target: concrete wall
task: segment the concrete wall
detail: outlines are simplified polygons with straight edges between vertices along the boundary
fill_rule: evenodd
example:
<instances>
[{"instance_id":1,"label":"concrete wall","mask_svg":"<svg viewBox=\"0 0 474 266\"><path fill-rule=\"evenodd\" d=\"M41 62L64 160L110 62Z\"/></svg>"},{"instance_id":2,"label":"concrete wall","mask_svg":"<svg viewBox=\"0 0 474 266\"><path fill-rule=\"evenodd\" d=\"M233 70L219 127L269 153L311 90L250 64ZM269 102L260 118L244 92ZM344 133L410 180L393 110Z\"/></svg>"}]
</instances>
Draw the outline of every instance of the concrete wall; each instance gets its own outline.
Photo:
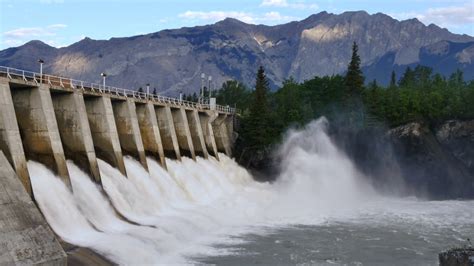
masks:
<instances>
[{"instance_id":1,"label":"concrete wall","mask_svg":"<svg viewBox=\"0 0 474 266\"><path fill-rule=\"evenodd\" d=\"M112 105L110 97L106 96L100 97L85 97L84 99L90 128L94 145L94 147L97 157L107 162L113 166L119 169L122 174L126 175L126 171L121 150L119 137L117 131Z\"/></svg>"},{"instance_id":2,"label":"concrete wall","mask_svg":"<svg viewBox=\"0 0 474 266\"><path fill-rule=\"evenodd\" d=\"M80 168L91 176L96 182L100 183L100 174L96 158L91 132L89 125L87 114L82 92L78 91L73 92L65 92L51 93L52 96L54 109L63 146L65 152L66 158L73 160Z\"/></svg>"},{"instance_id":3,"label":"concrete wall","mask_svg":"<svg viewBox=\"0 0 474 266\"><path fill-rule=\"evenodd\" d=\"M229 132L227 128L227 124L229 120L227 119L227 115L218 115L218 116L212 123L212 125L214 132L215 139L218 151L221 152L225 152L226 156L231 156L232 154L231 149L232 141L231 143L231 138L229 136Z\"/></svg>"},{"instance_id":4,"label":"concrete wall","mask_svg":"<svg viewBox=\"0 0 474 266\"><path fill-rule=\"evenodd\" d=\"M175 158L181 161L181 155L177 138L171 110L169 106L155 106L155 109L159 128L162 139L163 148L166 156L168 157Z\"/></svg>"},{"instance_id":5,"label":"concrete wall","mask_svg":"<svg viewBox=\"0 0 474 266\"><path fill-rule=\"evenodd\" d=\"M147 155L150 155L159 161L162 167L166 168L166 163L161 136L159 128L154 105L150 103L137 103L136 108L137 116L144 148Z\"/></svg>"},{"instance_id":6,"label":"concrete wall","mask_svg":"<svg viewBox=\"0 0 474 266\"><path fill-rule=\"evenodd\" d=\"M148 169L144 147L140 132L140 128L138 122L136 111L135 103L131 98L125 101L119 100L112 101L113 111L114 115L122 151L125 155L129 155L133 157L139 161L145 169Z\"/></svg>"},{"instance_id":7,"label":"concrete wall","mask_svg":"<svg viewBox=\"0 0 474 266\"><path fill-rule=\"evenodd\" d=\"M27 159L37 161L44 164L60 176L69 188L71 188L68 171L53 106L50 91L47 86L42 85L38 87L10 87L17 120L19 127L25 153Z\"/></svg>"},{"instance_id":8,"label":"concrete wall","mask_svg":"<svg viewBox=\"0 0 474 266\"><path fill-rule=\"evenodd\" d=\"M24 187L29 195L32 195L31 185L27 168L26 161L19 129L16 117L11 93L8 81L2 79L0 82L0 150L2 150L10 163L14 168Z\"/></svg>"},{"instance_id":9,"label":"concrete wall","mask_svg":"<svg viewBox=\"0 0 474 266\"><path fill-rule=\"evenodd\" d=\"M23 188L22 184L7 160L2 151L0 151L0 265L31 265L35 264L52 265L66 265L67 261L66 253L62 249L58 241L53 233L29 196Z\"/></svg>"},{"instance_id":10,"label":"concrete wall","mask_svg":"<svg viewBox=\"0 0 474 266\"><path fill-rule=\"evenodd\" d=\"M208 153L204 137L200 119L199 112L196 110L187 110L186 113L190 131L191 133L192 140L196 154L202 156L207 159L208 157Z\"/></svg>"},{"instance_id":11,"label":"concrete wall","mask_svg":"<svg viewBox=\"0 0 474 266\"><path fill-rule=\"evenodd\" d=\"M214 111L207 111L203 112L199 112L199 115L201 124L201 128L203 133L204 139L208 152L212 155L218 160L219 160L218 152L216 143L213 129L212 124L217 117L218 113Z\"/></svg>"},{"instance_id":12,"label":"concrete wall","mask_svg":"<svg viewBox=\"0 0 474 266\"><path fill-rule=\"evenodd\" d=\"M186 155L195 160L195 152L194 147L185 110L182 106L181 108L172 108L171 111L175 128L181 155Z\"/></svg>"}]
</instances>

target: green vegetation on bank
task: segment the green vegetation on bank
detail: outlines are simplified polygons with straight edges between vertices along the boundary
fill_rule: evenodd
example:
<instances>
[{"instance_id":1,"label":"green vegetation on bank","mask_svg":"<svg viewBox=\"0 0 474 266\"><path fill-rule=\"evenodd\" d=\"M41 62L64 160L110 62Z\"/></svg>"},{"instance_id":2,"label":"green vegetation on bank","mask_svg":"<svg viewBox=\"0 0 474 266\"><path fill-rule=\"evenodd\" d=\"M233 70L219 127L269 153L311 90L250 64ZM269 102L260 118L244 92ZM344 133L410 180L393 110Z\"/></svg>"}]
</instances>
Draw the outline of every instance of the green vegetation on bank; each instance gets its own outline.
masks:
<instances>
[{"instance_id":1,"label":"green vegetation on bank","mask_svg":"<svg viewBox=\"0 0 474 266\"><path fill-rule=\"evenodd\" d=\"M363 127L378 125L385 125L392 127L414 121L421 121L432 124L455 118L461 119L474 118L474 81L465 82L461 71L455 72L447 79L441 75L433 73L431 68L419 65L414 68L407 68L404 74L399 78L392 72L390 85L386 87L378 85L376 79L365 85L361 69L356 43L354 43L351 58L346 75L338 75L318 77L299 83L292 78L284 81L282 86L271 93L269 83L264 72L264 66L258 69L255 89L250 89L236 81L227 81L217 93L217 103L225 105L236 106L241 112L241 123L238 142L236 148L239 154L244 149L261 149L279 141L286 128L293 126L297 127L305 124L313 119L323 115L333 121L343 116L348 127L359 126Z\"/></svg>"}]
</instances>

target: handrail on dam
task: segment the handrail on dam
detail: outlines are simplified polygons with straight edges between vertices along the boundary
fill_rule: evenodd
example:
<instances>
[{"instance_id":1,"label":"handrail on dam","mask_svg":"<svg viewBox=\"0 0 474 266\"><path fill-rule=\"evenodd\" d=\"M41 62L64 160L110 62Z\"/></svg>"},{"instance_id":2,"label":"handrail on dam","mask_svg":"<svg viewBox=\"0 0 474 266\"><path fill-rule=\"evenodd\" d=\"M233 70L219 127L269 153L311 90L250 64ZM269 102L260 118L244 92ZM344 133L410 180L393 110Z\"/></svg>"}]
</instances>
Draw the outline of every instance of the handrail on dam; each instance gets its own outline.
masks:
<instances>
[{"instance_id":1,"label":"handrail on dam","mask_svg":"<svg viewBox=\"0 0 474 266\"><path fill-rule=\"evenodd\" d=\"M118 96L129 97L137 99L146 100L164 104L171 104L175 106L182 106L192 108L199 110L216 110L224 113L233 114L237 111L233 108L228 106L203 104L160 95L158 95L110 86L105 86L95 83L89 82L63 77L46 74L42 74L30 71L3 66L0 66L0 75L6 76L10 79L19 79L25 81L31 81L40 84L48 84L51 86L58 86L67 89L76 89L93 92L107 94L114 94Z\"/></svg>"}]
</instances>

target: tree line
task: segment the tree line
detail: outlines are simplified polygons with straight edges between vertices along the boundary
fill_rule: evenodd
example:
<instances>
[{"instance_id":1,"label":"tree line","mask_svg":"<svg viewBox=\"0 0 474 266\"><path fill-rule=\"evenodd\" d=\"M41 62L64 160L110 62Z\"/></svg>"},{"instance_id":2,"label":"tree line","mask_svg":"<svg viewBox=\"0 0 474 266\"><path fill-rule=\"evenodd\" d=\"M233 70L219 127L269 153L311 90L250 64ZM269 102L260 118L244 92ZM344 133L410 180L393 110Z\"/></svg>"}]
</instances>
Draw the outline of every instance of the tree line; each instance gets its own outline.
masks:
<instances>
[{"instance_id":1,"label":"tree line","mask_svg":"<svg viewBox=\"0 0 474 266\"><path fill-rule=\"evenodd\" d=\"M297 82L291 77L283 82L281 87L271 92L263 66L259 67L256 75L255 88L251 89L239 82L233 80L225 82L216 95L218 104L236 106L241 112L241 123L237 147L256 148L267 147L279 141L286 128L301 126L316 118L324 115L332 121L339 119L345 119L344 124L348 127L365 127L381 125L393 127L414 121L420 121L434 125L449 119L463 119L474 118L474 82L464 80L462 71L458 70L448 78L434 72L431 68L419 65L414 68L407 67L400 79L392 72L389 86L380 86L375 79L366 85L365 78L360 68L360 61L357 44L353 43L352 56L345 75L337 75L317 77L301 82Z\"/></svg>"}]
</instances>

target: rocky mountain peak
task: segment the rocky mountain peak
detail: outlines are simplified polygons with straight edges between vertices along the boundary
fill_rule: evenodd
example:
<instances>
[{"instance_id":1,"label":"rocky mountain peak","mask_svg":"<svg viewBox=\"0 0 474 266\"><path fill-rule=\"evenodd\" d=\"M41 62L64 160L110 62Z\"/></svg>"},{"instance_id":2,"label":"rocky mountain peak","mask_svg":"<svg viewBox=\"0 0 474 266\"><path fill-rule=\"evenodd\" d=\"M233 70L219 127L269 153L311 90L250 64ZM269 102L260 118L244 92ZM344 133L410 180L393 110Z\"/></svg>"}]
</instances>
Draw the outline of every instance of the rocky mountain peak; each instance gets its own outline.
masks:
<instances>
[{"instance_id":1,"label":"rocky mountain peak","mask_svg":"<svg viewBox=\"0 0 474 266\"><path fill-rule=\"evenodd\" d=\"M404 67L420 63L435 67L435 70L447 75L458 67L466 71L465 78L474 78L474 72L468 73L472 64L471 46L454 51L455 43L463 44L474 41L472 36L453 34L434 25L426 26L417 19L398 21L383 13L369 14L364 11L351 11L340 14L321 12L310 16L303 20L274 26L258 25L249 24L232 18L227 18L214 24L161 31L154 33L126 38L113 38L109 40L93 40L87 37L72 45L58 49L34 41L17 48L0 51L0 65L8 65L32 70L36 68L33 58L43 57L49 64L51 72L91 81L97 81L99 72L105 71L112 74L107 78L110 85L135 89L149 82L164 93L176 96L178 92L192 93L200 87L200 73L211 74L219 87L224 80L235 79L253 87L256 70L260 65L264 66L272 85L277 86L286 78L292 76L299 81L318 76L344 73L349 60L353 41L358 43L363 67L369 81L375 78L382 84L387 82L391 71L403 72ZM439 60L443 60L450 64L439 64ZM446 53L446 42L450 43ZM30 47L44 47L38 50Z\"/></svg>"}]
</instances>

